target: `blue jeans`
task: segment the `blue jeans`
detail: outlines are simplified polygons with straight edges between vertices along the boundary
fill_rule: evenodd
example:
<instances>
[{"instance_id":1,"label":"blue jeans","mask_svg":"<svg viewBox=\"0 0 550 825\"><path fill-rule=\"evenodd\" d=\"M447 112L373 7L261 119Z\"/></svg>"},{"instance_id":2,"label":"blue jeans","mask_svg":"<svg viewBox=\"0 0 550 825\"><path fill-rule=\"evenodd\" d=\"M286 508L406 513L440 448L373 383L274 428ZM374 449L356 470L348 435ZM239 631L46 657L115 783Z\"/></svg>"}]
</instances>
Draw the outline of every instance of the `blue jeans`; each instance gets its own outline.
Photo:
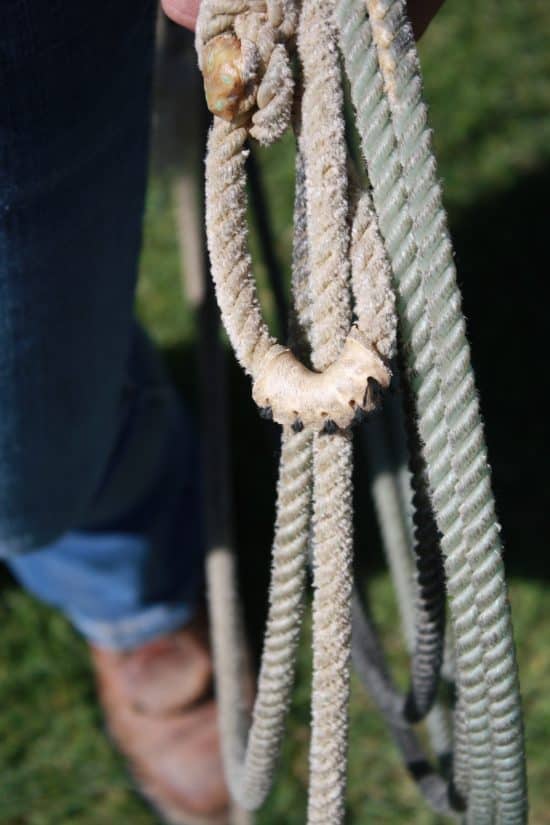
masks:
<instances>
[{"instance_id":1,"label":"blue jeans","mask_svg":"<svg viewBox=\"0 0 550 825\"><path fill-rule=\"evenodd\" d=\"M0 554L23 585L40 598L61 608L88 640L119 649L134 646L185 623L193 611L201 577L197 448L189 419L168 382L155 351L132 318L147 169L155 8L154 0L96 0L86 4L71 0L3 0L0 9Z\"/></svg>"}]
</instances>

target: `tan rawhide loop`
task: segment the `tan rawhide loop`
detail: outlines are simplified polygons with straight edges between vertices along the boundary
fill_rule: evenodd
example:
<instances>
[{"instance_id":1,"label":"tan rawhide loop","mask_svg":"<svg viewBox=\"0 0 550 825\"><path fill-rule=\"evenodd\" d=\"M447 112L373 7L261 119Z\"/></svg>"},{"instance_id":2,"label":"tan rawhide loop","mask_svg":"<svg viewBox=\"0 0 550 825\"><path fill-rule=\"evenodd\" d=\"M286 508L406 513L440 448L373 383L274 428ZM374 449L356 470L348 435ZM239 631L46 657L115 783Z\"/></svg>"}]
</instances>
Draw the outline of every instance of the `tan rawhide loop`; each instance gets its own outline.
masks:
<instances>
[{"instance_id":1,"label":"tan rawhide loop","mask_svg":"<svg viewBox=\"0 0 550 825\"><path fill-rule=\"evenodd\" d=\"M337 360L321 373L310 370L303 365L290 350L274 348L266 356L258 375L254 380L252 396L259 407L268 410L273 420L285 427L322 429L332 422L340 429L348 428L361 410L366 414L375 408L377 400L376 386L387 388L391 377L390 372L378 354L360 341L356 329L352 329Z\"/></svg>"}]
</instances>

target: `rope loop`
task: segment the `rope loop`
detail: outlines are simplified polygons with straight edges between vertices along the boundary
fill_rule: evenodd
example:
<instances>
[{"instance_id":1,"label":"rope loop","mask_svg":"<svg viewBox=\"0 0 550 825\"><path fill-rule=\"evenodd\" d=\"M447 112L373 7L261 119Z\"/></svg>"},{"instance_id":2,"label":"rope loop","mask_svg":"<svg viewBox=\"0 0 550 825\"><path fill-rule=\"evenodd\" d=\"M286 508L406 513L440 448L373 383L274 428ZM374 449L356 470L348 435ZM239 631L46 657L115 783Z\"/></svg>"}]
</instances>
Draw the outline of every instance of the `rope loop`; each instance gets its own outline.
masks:
<instances>
[{"instance_id":1,"label":"rope loop","mask_svg":"<svg viewBox=\"0 0 550 825\"><path fill-rule=\"evenodd\" d=\"M366 347L361 341L356 328L352 328L339 357L322 373L313 372L302 365L289 349L271 350L254 382L252 395L254 400L263 411L269 411L267 416L286 426L291 426L296 432L305 427L329 433L349 427L351 423L359 423L365 414L372 411L377 405L381 388L385 389L389 386L390 375L382 360L373 350Z\"/></svg>"},{"instance_id":2,"label":"rope loop","mask_svg":"<svg viewBox=\"0 0 550 825\"><path fill-rule=\"evenodd\" d=\"M294 89L290 52L298 17L298 10L294 0L216 0L202 4L198 20L196 42L200 67L203 72L207 104L213 114L235 124L245 126L251 136L263 145L268 145L279 139L287 129L290 123Z\"/></svg>"},{"instance_id":3,"label":"rope loop","mask_svg":"<svg viewBox=\"0 0 550 825\"><path fill-rule=\"evenodd\" d=\"M343 313L343 291L354 292L358 322L345 330L340 344L329 347L314 371L303 365L289 349L281 346L270 334L260 308L248 245L245 161L248 153L246 143L250 136L265 145L276 141L290 124L294 98L294 83L290 61L299 17L298 0L204 0L200 8L196 42L208 105L215 116L206 163L206 204L207 234L214 282L222 317L238 359L253 380L253 396L263 415L296 432L306 428L329 433L346 429L373 410L392 377L388 365L395 326L393 322L380 324L383 306L394 319L393 297L388 286L390 275L380 263L380 255L374 251L382 245L371 212L363 210L359 228L350 239L347 223L354 223L351 209L346 218L346 200L333 184L338 165L335 160L333 175L311 168L311 173L327 191L318 205L324 217L318 221L315 208L308 218L316 228L307 234L314 250L312 261L324 271L326 298L319 298L326 311ZM314 153L318 123L303 123L304 139ZM340 228L332 222L333 199L342 200ZM357 278L355 262L360 261L361 274ZM309 111L307 120L316 120L315 112ZM337 294L331 284L342 283ZM336 139L336 156L341 150Z\"/></svg>"},{"instance_id":4,"label":"rope loop","mask_svg":"<svg viewBox=\"0 0 550 825\"><path fill-rule=\"evenodd\" d=\"M232 796L253 809L265 798L272 780L290 698L309 558L313 574L312 631L313 662L308 825L341 825L345 817L346 760L351 642L359 673L381 709L418 783L436 811L447 814L466 806L467 823L525 823L526 815L525 771L520 701L511 624L482 424L429 127L416 50L404 0L202 0L197 29L197 47L209 107L215 115L206 157L206 226L211 269L222 320L237 358L250 377L260 412L283 426L270 608L258 692L250 731L242 713L234 559L216 543L208 556L214 650L220 699L222 750ZM376 407L381 390L389 386L398 324L401 342L399 363L408 410L412 481L394 466L393 449L383 446L386 426L395 431L389 406L376 434L376 417L367 430L371 453L378 456L373 488L387 551L397 581L405 627L412 640L411 690L405 700L392 684L372 626L353 594L353 440L347 429ZM248 242L246 168L250 136L266 146L278 139L292 122L297 142L292 278L294 351L307 357L311 370L271 335L261 310ZM450 737L437 691L444 655L446 593L449 600L457 689L453 782L430 768L411 726L425 717L438 757L447 758ZM342 62L347 73L369 185L360 185L346 140ZM296 95L291 62L295 40L301 74ZM416 554L417 582L412 586L410 550Z\"/></svg>"}]
</instances>

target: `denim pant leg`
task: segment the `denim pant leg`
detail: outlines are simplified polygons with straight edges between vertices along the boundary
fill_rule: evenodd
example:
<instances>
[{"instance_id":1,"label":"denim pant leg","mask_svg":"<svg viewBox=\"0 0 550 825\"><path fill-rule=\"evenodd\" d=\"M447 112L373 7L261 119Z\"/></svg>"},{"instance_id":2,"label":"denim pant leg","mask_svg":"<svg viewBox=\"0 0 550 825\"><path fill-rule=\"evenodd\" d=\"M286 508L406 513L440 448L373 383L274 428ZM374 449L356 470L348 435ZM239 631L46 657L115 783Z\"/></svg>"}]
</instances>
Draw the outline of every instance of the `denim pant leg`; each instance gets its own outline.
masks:
<instances>
[{"instance_id":1,"label":"denim pant leg","mask_svg":"<svg viewBox=\"0 0 550 825\"><path fill-rule=\"evenodd\" d=\"M150 0L99 0L85 5L68 0L9 0L0 11L0 552L21 582L43 599L59 606L92 641L114 647L130 647L180 624L192 612L200 566L196 452L191 426L143 333L137 329L132 316L146 176L155 3Z\"/></svg>"}]
</instances>

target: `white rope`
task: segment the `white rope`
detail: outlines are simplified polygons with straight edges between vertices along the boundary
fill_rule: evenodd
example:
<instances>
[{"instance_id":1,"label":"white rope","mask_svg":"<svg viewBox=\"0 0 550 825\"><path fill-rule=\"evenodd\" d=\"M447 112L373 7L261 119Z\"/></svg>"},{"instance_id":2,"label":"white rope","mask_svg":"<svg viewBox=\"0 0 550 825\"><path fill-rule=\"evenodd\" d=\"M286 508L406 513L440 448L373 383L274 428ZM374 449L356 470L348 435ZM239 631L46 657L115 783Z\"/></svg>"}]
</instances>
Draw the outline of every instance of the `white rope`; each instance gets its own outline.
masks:
<instances>
[{"instance_id":1,"label":"white rope","mask_svg":"<svg viewBox=\"0 0 550 825\"><path fill-rule=\"evenodd\" d=\"M352 446L349 433L314 435L313 452L313 589L313 645L312 722L308 808L308 823L337 823L343 821L346 780L349 685L349 661L351 654L351 619L350 610L353 533L352 514ZM345 343L351 324L350 262L345 133L335 30L332 23L331 4L325 0L304 0L298 34L298 49L303 71L302 121L298 144L304 161L309 269L309 291L312 321L310 331L311 359L314 369L322 371L337 359Z\"/></svg>"},{"instance_id":2,"label":"white rope","mask_svg":"<svg viewBox=\"0 0 550 825\"><path fill-rule=\"evenodd\" d=\"M248 722L247 696L243 682L244 664L238 652L242 649L242 634L238 594L233 584L236 580L235 560L231 554L214 550L208 554L207 569L214 658L217 677L217 689L224 762L228 781L233 797L246 808L253 809L261 805L269 790L279 752L283 726L289 703L294 676L295 658L301 623L309 521L310 473L310 434L304 433L287 435L283 442L279 483L278 514L274 544L270 604L251 730L247 732Z\"/></svg>"},{"instance_id":3,"label":"white rope","mask_svg":"<svg viewBox=\"0 0 550 825\"><path fill-rule=\"evenodd\" d=\"M232 794L247 807L259 806L270 787L289 699L301 613L308 537L313 541L313 680L308 823L335 825L343 821L346 777L352 573L352 441L349 427L374 409L390 378L389 360L395 352L396 307L420 439L416 479L419 592L411 689L407 703L397 694L388 712L403 753L418 754L419 745L399 716L427 717L435 738L444 741L444 719L434 706L443 650L444 594L439 545L443 553L453 627L459 701L456 714L454 784L448 800L443 799L441 776L424 783L423 791L439 812L465 798L469 823L523 823L525 815L523 754L515 662L484 444L445 221L440 202L414 47L401 0L367 0L370 20L362 0L303 0L301 11L294 0L202 0L196 41L209 105L216 116L209 140L206 168L206 218L211 267L222 318L238 360L253 379L253 395L263 414L284 426L269 617L252 727L247 737L237 646L240 635L233 566L210 556L209 579L224 758ZM249 136L269 145L290 125L294 98L298 144L293 267L294 352L271 336L259 305L247 240L245 163ZM360 193L354 207L350 204L338 39L349 79L372 191ZM373 685L388 685L374 644L369 641L362 660ZM303 84L296 96L290 55L296 33ZM401 501L402 540L410 538ZM394 505L403 496L392 479Z\"/></svg>"}]
</instances>

